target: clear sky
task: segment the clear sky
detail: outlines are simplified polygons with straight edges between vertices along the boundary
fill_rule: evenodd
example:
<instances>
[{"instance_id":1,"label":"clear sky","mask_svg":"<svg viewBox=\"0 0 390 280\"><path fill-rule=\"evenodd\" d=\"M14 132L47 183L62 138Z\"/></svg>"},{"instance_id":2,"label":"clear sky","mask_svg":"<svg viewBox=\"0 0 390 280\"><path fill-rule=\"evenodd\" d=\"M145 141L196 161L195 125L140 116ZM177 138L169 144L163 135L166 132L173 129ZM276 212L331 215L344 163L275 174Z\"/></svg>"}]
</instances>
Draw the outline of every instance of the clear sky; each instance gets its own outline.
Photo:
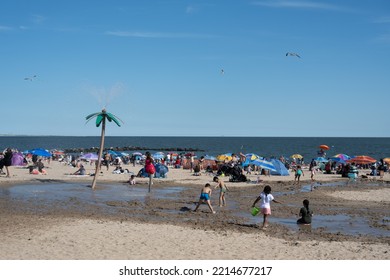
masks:
<instances>
[{"instance_id":1,"label":"clear sky","mask_svg":"<svg viewBox=\"0 0 390 280\"><path fill-rule=\"evenodd\" d=\"M113 123L108 123L106 135L115 136L344 136L390 137L390 0L191 0L144 0L81 1L5 0L0 3L0 86L2 119L0 134L99 136L101 131L91 122L85 123L86 116L105 107L124 121L120 128ZM285 56L287 52L296 53L300 56Z\"/></svg>"}]
</instances>

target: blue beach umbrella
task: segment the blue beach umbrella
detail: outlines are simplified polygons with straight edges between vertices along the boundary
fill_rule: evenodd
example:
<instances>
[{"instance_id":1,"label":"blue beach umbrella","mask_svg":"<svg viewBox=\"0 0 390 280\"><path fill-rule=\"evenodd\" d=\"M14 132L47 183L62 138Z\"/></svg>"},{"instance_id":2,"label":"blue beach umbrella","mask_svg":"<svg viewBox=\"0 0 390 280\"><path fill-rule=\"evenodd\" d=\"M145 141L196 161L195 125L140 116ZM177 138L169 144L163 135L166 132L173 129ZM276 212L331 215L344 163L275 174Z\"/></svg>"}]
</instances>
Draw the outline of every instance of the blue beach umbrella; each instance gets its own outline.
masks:
<instances>
[{"instance_id":1,"label":"blue beach umbrella","mask_svg":"<svg viewBox=\"0 0 390 280\"><path fill-rule=\"evenodd\" d=\"M272 162L267 161L262 159L257 159L251 162L251 164L253 164L262 168L263 169L269 170L272 171L277 171L275 167L272 163Z\"/></svg>"},{"instance_id":2,"label":"blue beach umbrella","mask_svg":"<svg viewBox=\"0 0 390 280\"><path fill-rule=\"evenodd\" d=\"M249 154L245 154L245 160L246 161L242 162L242 166L244 166L244 167L249 165L252 164L253 161L257 159L262 159L259 155L252 153L247 153Z\"/></svg>"},{"instance_id":3,"label":"blue beach umbrella","mask_svg":"<svg viewBox=\"0 0 390 280\"><path fill-rule=\"evenodd\" d=\"M324 162L322 163L328 162L328 159L327 159L323 157L318 157L313 159L315 160L313 161L320 162Z\"/></svg>"},{"instance_id":4,"label":"blue beach umbrella","mask_svg":"<svg viewBox=\"0 0 390 280\"><path fill-rule=\"evenodd\" d=\"M205 155L204 158L206 160L216 160L216 157L209 155Z\"/></svg>"},{"instance_id":5,"label":"blue beach umbrella","mask_svg":"<svg viewBox=\"0 0 390 280\"><path fill-rule=\"evenodd\" d=\"M151 156L155 159L163 159L165 156L166 155L162 152L157 152L155 153Z\"/></svg>"},{"instance_id":6,"label":"blue beach umbrella","mask_svg":"<svg viewBox=\"0 0 390 280\"><path fill-rule=\"evenodd\" d=\"M29 154L45 157L51 157L52 154L48 151L42 148L35 148L37 149L32 149L27 151L27 153L31 153Z\"/></svg>"}]
</instances>

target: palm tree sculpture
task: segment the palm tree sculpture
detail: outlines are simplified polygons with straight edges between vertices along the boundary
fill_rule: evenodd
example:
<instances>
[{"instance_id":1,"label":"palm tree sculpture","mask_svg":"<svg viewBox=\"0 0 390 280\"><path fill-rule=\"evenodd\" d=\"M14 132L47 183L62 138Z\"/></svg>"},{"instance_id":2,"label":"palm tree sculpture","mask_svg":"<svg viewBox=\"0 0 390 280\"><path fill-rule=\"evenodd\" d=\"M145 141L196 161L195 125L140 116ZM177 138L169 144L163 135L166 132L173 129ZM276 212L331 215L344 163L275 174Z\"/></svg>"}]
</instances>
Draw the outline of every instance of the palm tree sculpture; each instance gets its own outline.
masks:
<instances>
[{"instance_id":1,"label":"palm tree sculpture","mask_svg":"<svg viewBox=\"0 0 390 280\"><path fill-rule=\"evenodd\" d=\"M106 120L110 121L108 122L114 121L120 128L120 122L122 122L118 117L112 114L107 112L106 109L102 109L102 111L88 115L86 118L87 122L88 122L95 117L96 117L96 127L99 127L102 123L101 138L99 152L98 157L98 161L97 163L93 181L92 184L92 189L94 189L96 185L96 182L98 175L101 162L102 154L104 146L105 130Z\"/></svg>"}]
</instances>

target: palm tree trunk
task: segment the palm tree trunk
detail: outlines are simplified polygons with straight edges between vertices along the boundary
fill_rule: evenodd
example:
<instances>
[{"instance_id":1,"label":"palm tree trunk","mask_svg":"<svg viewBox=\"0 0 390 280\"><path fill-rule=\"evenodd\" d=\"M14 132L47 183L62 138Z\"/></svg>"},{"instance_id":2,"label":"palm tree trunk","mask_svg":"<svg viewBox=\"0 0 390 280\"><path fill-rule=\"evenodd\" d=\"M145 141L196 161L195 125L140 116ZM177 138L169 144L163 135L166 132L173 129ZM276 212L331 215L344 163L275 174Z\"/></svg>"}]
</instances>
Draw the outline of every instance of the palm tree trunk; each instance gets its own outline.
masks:
<instances>
[{"instance_id":1,"label":"palm tree trunk","mask_svg":"<svg viewBox=\"0 0 390 280\"><path fill-rule=\"evenodd\" d=\"M102 121L102 126L101 137L100 146L99 150L98 159L95 172L94 177L92 184L92 189L94 189L96 185L97 177L98 177L100 168L102 155L104 146L105 130L106 118L104 117Z\"/></svg>"}]
</instances>

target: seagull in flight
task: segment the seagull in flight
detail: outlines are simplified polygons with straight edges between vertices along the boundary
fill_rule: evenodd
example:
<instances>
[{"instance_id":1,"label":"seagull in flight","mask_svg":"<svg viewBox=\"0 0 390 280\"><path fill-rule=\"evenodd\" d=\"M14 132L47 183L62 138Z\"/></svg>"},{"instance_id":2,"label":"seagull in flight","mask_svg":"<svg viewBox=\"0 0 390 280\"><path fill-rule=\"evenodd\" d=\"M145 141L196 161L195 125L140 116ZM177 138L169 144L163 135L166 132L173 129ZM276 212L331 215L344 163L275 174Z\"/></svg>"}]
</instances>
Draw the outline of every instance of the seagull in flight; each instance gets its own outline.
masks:
<instances>
[{"instance_id":1,"label":"seagull in flight","mask_svg":"<svg viewBox=\"0 0 390 280\"><path fill-rule=\"evenodd\" d=\"M33 75L35 76L29 77L24 78L24 80L33 81L36 77L37 79L37 75Z\"/></svg>"},{"instance_id":2,"label":"seagull in flight","mask_svg":"<svg viewBox=\"0 0 390 280\"><path fill-rule=\"evenodd\" d=\"M300 54L289 52L288 53L287 51L286 56L295 56L299 58L302 58L298 55Z\"/></svg>"}]
</instances>

